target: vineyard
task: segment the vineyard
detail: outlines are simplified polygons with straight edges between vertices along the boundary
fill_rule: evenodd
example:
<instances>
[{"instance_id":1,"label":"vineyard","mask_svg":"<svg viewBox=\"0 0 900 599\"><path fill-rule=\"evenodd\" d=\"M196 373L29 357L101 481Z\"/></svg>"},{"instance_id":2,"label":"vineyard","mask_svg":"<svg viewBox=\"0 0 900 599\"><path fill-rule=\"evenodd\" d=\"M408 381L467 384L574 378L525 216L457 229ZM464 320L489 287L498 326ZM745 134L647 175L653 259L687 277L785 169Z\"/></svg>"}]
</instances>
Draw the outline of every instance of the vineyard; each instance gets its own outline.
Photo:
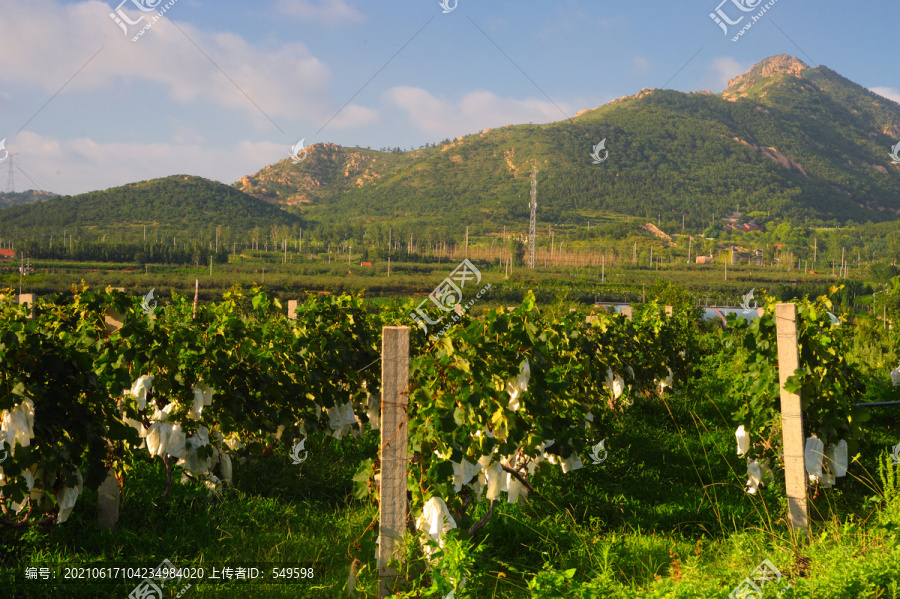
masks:
<instances>
[{"instance_id":1,"label":"vineyard","mask_svg":"<svg viewBox=\"0 0 900 599\"><path fill-rule=\"evenodd\" d=\"M769 299L758 319L731 318L727 329L699 322L697 309L638 304L632 318L584 307L574 310L539 306L530 291L515 308L460 314L438 339L409 317L415 305L376 309L357 296L315 298L290 310L258 289L234 288L218 302L198 304L181 295L160 306L117 291L84 289L19 306L7 294L0 303L0 457L0 582L16 596L97 596L98 592L129 596L138 581L26 582L28 566L156 565L165 560L183 568L268 562L295 566L291 581L203 583L181 588L185 596L235 596L249 591L271 596L375 596L380 581L376 560L382 465L382 329L391 326L409 326L409 384L406 404L408 535L391 589L406 597L728 597L764 558L778 566L783 597L898 597L896 533L900 512L896 467L885 454L900 421L895 408L861 408L856 403L898 400L889 374L897 359L895 333L852 318L833 324L829 299L796 301L800 366L785 386L803 397L804 435L822 448L808 454L810 537L787 526L774 299ZM97 511L112 486L119 518L112 530L97 530ZM831 567L846 550L856 555L843 569ZM197 520L222 518L208 530ZM245 518L235 526L228 512Z\"/></svg>"}]
</instances>

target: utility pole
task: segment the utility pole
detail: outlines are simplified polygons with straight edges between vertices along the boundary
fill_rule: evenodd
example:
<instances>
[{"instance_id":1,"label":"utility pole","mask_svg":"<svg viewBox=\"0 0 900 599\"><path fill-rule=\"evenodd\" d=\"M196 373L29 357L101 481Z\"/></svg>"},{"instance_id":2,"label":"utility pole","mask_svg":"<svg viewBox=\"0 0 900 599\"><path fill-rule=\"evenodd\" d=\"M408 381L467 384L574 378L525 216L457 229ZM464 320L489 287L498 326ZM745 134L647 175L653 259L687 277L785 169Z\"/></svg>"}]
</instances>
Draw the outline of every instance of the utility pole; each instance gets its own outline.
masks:
<instances>
[{"instance_id":1,"label":"utility pole","mask_svg":"<svg viewBox=\"0 0 900 599\"><path fill-rule=\"evenodd\" d=\"M469 228L470 227L466 226L466 231L465 252L465 256L464 256L467 260L468 256L469 236Z\"/></svg>"},{"instance_id":2,"label":"utility pole","mask_svg":"<svg viewBox=\"0 0 900 599\"><path fill-rule=\"evenodd\" d=\"M692 243L692 237L690 237L689 240L689 253L687 261L687 264L690 264L691 255Z\"/></svg>"},{"instance_id":3,"label":"utility pole","mask_svg":"<svg viewBox=\"0 0 900 599\"><path fill-rule=\"evenodd\" d=\"M529 241L529 267L534 270L535 266L536 240L536 219L537 197L537 170L534 165L532 170L531 193L531 197L529 206L530 210ZM590 225L588 221L588 231Z\"/></svg>"}]
</instances>

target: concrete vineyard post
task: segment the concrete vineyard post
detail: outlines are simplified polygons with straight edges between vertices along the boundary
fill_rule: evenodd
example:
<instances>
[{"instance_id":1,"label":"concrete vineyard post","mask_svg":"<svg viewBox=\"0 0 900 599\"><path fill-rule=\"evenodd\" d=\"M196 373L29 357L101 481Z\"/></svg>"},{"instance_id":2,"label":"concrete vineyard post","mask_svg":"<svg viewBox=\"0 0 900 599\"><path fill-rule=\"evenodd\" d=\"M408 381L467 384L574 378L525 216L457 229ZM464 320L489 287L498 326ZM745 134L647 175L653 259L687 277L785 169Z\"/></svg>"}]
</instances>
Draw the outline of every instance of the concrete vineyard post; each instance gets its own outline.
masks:
<instances>
[{"instance_id":1,"label":"concrete vineyard post","mask_svg":"<svg viewBox=\"0 0 900 599\"><path fill-rule=\"evenodd\" d=\"M628 306L623 306L622 308L622 312L628 320L632 320L633 318L633 311L631 306L630 305Z\"/></svg>"},{"instance_id":2,"label":"concrete vineyard post","mask_svg":"<svg viewBox=\"0 0 900 599\"><path fill-rule=\"evenodd\" d=\"M196 320L196 314L198 302L199 290L199 279L195 279L195 292L193 304L192 318ZM264 274L263 276L263 282L264 280Z\"/></svg>"},{"instance_id":3,"label":"concrete vineyard post","mask_svg":"<svg viewBox=\"0 0 900 599\"><path fill-rule=\"evenodd\" d=\"M783 432L783 447L785 467L786 489L789 508L789 521L792 528L808 529L807 489L804 455L804 440L801 398L799 394L788 392L784 387L786 381L799 368L798 338L796 320L796 305L792 303L776 304L777 343L779 367L779 377Z\"/></svg>"},{"instance_id":4,"label":"concrete vineyard post","mask_svg":"<svg viewBox=\"0 0 900 599\"><path fill-rule=\"evenodd\" d=\"M110 470L106 478L98 489L98 508L97 512L98 526L100 530L113 530L117 522L119 515L119 505L120 487L119 482L112 470Z\"/></svg>"},{"instance_id":5,"label":"concrete vineyard post","mask_svg":"<svg viewBox=\"0 0 900 599\"><path fill-rule=\"evenodd\" d=\"M30 313L28 317L30 319L34 319L34 312L35 294L18 294L18 304L30 304Z\"/></svg>"},{"instance_id":6,"label":"concrete vineyard post","mask_svg":"<svg viewBox=\"0 0 900 599\"><path fill-rule=\"evenodd\" d=\"M298 300L288 300L287 315L289 319L296 319L296 315L298 304Z\"/></svg>"},{"instance_id":7,"label":"concrete vineyard post","mask_svg":"<svg viewBox=\"0 0 900 599\"><path fill-rule=\"evenodd\" d=\"M122 328L125 318L124 316L111 307L106 309L105 318L105 322L107 330L110 334ZM116 291L125 292L125 289L120 287L111 288Z\"/></svg>"},{"instance_id":8,"label":"concrete vineyard post","mask_svg":"<svg viewBox=\"0 0 900 599\"><path fill-rule=\"evenodd\" d=\"M379 516L379 545L377 566L380 579L378 593L379 598L389 596L391 583L398 575L397 570L389 565L391 561L401 559L400 551L408 517L407 487L408 437L407 423L409 376L409 327L383 327L382 363L381 446L380 454L381 468Z\"/></svg>"}]
</instances>

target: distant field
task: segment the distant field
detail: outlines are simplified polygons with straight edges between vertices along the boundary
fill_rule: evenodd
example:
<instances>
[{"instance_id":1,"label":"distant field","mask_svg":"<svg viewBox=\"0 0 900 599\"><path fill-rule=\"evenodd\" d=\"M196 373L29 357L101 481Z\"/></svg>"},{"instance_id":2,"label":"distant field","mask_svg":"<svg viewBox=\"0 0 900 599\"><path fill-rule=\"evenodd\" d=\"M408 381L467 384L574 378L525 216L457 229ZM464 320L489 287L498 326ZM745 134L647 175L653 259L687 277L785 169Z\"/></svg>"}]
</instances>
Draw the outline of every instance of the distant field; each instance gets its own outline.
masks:
<instances>
[{"instance_id":1,"label":"distant field","mask_svg":"<svg viewBox=\"0 0 900 599\"><path fill-rule=\"evenodd\" d=\"M21 281L23 292L44 295L71 292L73 286L83 282L92 288L121 287L140 296L154 288L156 298L170 298L172 294L193 295L195 282L199 280L199 299L204 302L217 300L233 285L248 287L259 285L273 296L283 299L303 299L309 294L361 293L368 298L425 298L453 269L463 258L456 256L442 256L414 262L391 262L389 277L387 261L370 258L371 266L360 266L361 256L351 256L351 263L347 264L347 255L322 255L315 259L288 252L288 264L282 264L283 254L276 252L249 251L232 258L229 264L208 266L160 265L139 266L135 264L57 261L34 261L32 274L20 278L18 265L8 263L0 266L0 284L18 289ZM742 297L754 288L758 298L763 290L782 298L823 295L838 279L829 273L812 275L794 269L741 265L728 266L727 281L724 264L664 264L655 269L634 266L627 261L614 266L554 264L531 269L513 264L509 269L497 259L478 259L482 253L473 248L472 259L481 272L484 283L492 283L492 290L472 309L475 314L494 306L516 304L529 289L534 291L539 302L546 304L561 300L588 303L601 301L636 302L652 299L654 284L673 283L689 291L695 305L739 305ZM587 262L591 258L586 254L571 254L571 262ZM863 273L851 268L850 279L863 280Z\"/></svg>"}]
</instances>

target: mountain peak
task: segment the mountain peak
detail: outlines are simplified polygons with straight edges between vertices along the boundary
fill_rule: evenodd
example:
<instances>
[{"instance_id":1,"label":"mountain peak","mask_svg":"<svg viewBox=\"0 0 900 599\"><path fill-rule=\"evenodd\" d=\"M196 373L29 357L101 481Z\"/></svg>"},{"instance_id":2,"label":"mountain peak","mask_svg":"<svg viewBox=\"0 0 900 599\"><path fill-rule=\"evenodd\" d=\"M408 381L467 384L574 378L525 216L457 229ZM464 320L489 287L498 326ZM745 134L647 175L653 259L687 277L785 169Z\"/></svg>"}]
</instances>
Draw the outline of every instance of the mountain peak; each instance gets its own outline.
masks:
<instances>
[{"instance_id":1,"label":"mountain peak","mask_svg":"<svg viewBox=\"0 0 900 599\"><path fill-rule=\"evenodd\" d=\"M745 73L728 81L728 87L723 91L723 96L727 98L744 95L747 90L764 80L774 77L793 76L802 77L802 72L810 67L796 57L786 54L782 54L766 58L758 63Z\"/></svg>"}]
</instances>

